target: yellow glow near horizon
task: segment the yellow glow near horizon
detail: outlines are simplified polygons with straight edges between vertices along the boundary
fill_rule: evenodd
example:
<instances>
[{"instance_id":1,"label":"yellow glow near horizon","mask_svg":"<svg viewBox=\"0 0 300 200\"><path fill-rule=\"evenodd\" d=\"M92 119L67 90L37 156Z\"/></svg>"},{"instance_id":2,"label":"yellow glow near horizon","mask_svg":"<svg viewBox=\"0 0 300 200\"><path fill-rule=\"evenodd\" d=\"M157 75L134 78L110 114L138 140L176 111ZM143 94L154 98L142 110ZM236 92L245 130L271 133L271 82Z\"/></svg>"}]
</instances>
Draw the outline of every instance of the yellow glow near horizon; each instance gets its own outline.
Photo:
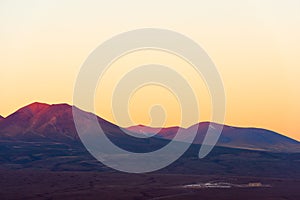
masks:
<instances>
[{"instance_id":1,"label":"yellow glow near horizon","mask_svg":"<svg viewBox=\"0 0 300 200\"><path fill-rule=\"evenodd\" d=\"M166 121L164 126L176 126L180 125L187 127L200 121L209 121L211 117L211 101L209 93L206 87L205 83L192 66L188 62L181 58L168 52L157 50L140 50L125 55L115 61L112 64L101 78L96 94L95 104L97 113L101 116L112 121L116 122L113 115L111 103L113 97L114 89L123 76L124 76L132 70L137 68L137 67L149 64L157 64L169 67L183 77L188 83L193 91L200 110L200 115L196 122L191 119L188 124L182 124L180 123L181 117L180 105L181 101L170 91L154 84L147 85L135 91L133 87L132 89L134 93L129 101L129 112L132 117L135 124L140 124L151 125L149 117L149 109L155 105L161 105L162 107L166 107L165 113ZM151 116L155 118L160 118L160 112ZM119 125L126 127L133 124L123 124L117 121ZM123 99L125 102L127 99Z\"/></svg>"},{"instance_id":2,"label":"yellow glow near horizon","mask_svg":"<svg viewBox=\"0 0 300 200\"><path fill-rule=\"evenodd\" d=\"M300 2L296 0L281 1L273 0L260 1L256 0L248 1L233 0L225 1L218 0L206 1L195 0L187 2L170 0L160 1L156 0L150 1L133 0L129 3L125 1L33 1L15 1L5 0L0 2L0 67L1 71L0 80L0 90L1 94L0 115L7 116L19 108L35 101L50 103L67 103L72 104L72 96L74 83L81 65L93 49L112 36L129 30L147 27L164 28L179 32L193 39L203 47L215 63L223 80L227 99L227 110L225 123L230 125L260 127L273 130L290 137L300 140L300 127L299 123L300 103L300 36ZM167 108L168 112L174 112L174 117L167 119L166 125L176 125L178 112L174 97L158 87L148 87L140 90L133 96L130 106L132 117L136 123L150 123L148 112L144 113L146 107L158 101L175 101ZM197 88L198 99L203 100L203 115L200 120L209 119L209 108L205 87ZM181 68L183 63L175 58L151 52L151 55L158 61ZM139 104L145 94L153 93L159 90L163 95L144 104ZM97 113L111 121L114 121L108 108L97 104ZM137 54L131 61L119 60L125 64L132 65L142 63L144 59L136 59ZM137 103L142 110L135 111ZM116 79L120 74L114 73ZM188 81L193 82L191 76Z\"/></svg>"}]
</instances>

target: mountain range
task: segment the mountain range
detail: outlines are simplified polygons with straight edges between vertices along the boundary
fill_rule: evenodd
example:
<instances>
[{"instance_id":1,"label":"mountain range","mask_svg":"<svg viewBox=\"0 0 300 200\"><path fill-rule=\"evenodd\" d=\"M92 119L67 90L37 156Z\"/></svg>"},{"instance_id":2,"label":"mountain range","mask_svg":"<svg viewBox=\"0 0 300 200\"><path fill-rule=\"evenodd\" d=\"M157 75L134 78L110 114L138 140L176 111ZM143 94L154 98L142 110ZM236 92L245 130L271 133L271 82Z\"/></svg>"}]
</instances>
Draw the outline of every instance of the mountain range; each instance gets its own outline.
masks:
<instances>
[{"instance_id":1,"label":"mountain range","mask_svg":"<svg viewBox=\"0 0 300 200\"><path fill-rule=\"evenodd\" d=\"M84 115L79 122L88 129L92 117L97 117L99 123L109 139L121 148L138 153L149 152L159 149L169 143L179 129L187 136L191 133L191 129L198 128L197 134L193 142L186 152L175 162L156 173L173 174L224 175L266 177L280 177L291 178L300 177L300 146L299 142L269 130L254 128L242 128L225 126L217 144L206 158L199 159L198 154L204 137L209 126L213 129L222 125L214 123L202 122L185 129L180 127L154 128L140 125L126 128L130 135L126 134L116 125L85 111L78 110ZM0 119L0 169L11 170L37 169L55 171L92 171L115 172L91 156L79 139L73 120L72 110L78 108L65 104L50 105L42 103L33 103L18 110L5 118ZM158 133L149 138L131 137L132 134L145 135L152 135ZM178 138L178 144L185 142L186 137Z\"/></svg>"},{"instance_id":2,"label":"mountain range","mask_svg":"<svg viewBox=\"0 0 300 200\"><path fill-rule=\"evenodd\" d=\"M64 141L66 142L79 141L73 119L72 110L73 107L67 104L56 104L52 105L36 102L22 108L5 118L0 118L0 139L11 140L33 141L40 140ZM216 146L218 146L242 149L257 150L276 152L300 152L300 143L297 141L272 131L258 128L243 128L228 126L224 125L222 133ZM180 127L154 128L141 125L125 128L130 132L134 134L144 135L155 134L152 138L166 140L171 140L176 134L179 129L183 131L184 135L188 137L192 130L198 129L197 134L193 142L195 144L201 144L209 127L213 129L217 128L220 124L206 122L202 122L185 129ZM116 125L101 118L96 116L102 128L111 139L116 141L125 139L134 139L135 142L143 140L128 136ZM83 123L88 127L91 122L88 117ZM87 116L91 116L94 114L82 111ZM182 137L178 142L184 142L186 138Z\"/></svg>"}]
</instances>

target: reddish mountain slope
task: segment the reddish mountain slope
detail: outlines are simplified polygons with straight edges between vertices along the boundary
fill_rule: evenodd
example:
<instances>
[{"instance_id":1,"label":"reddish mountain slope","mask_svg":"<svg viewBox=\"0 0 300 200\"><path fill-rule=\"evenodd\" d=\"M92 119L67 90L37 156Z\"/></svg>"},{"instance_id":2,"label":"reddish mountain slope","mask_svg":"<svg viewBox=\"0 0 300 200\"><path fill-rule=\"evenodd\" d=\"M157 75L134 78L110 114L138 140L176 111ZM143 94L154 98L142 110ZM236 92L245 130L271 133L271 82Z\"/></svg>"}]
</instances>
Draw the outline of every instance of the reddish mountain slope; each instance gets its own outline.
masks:
<instances>
[{"instance_id":1,"label":"reddish mountain slope","mask_svg":"<svg viewBox=\"0 0 300 200\"><path fill-rule=\"evenodd\" d=\"M59 140L64 139L79 140L76 130L73 119L72 110L72 106L65 104L57 104L51 105L40 103L33 103L20 109L6 118L0 122L0 137L13 139L16 138L28 139L43 138L49 138ZM102 119L98 118L99 122L105 127L110 128L115 128L116 126ZM90 121L87 116L83 122L87 127ZM88 116L93 114L83 112Z\"/></svg>"}]
</instances>

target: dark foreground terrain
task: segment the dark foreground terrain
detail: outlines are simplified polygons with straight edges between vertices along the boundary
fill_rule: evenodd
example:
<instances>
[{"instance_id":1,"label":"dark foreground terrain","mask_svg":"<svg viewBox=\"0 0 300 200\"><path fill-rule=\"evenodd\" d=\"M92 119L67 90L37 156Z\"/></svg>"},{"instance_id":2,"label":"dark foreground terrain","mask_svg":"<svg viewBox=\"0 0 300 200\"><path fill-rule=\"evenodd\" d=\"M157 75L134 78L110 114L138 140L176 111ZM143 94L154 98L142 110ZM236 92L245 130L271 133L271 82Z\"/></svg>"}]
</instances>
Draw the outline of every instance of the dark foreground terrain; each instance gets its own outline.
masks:
<instances>
[{"instance_id":1,"label":"dark foreground terrain","mask_svg":"<svg viewBox=\"0 0 300 200\"><path fill-rule=\"evenodd\" d=\"M254 199L256 200L261 199L265 200L270 199L274 200L278 199L291 199L300 200L300 180L274 178L232 177L225 176L193 175L163 174L131 174L119 173L97 172L54 172L33 170L3 171L0 172L0 199L49 199L73 199L71 200L80 199L215 199L219 200L226 199ZM217 188L203 188L187 187L187 185L199 183L218 183L216 182L230 183L233 187Z\"/></svg>"},{"instance_id":2,"label":"dark foreground terrain","mask_svg":"<svg viewBox=\"0 0 300 200\"><path fill-rule=\"evenodd\" d=\"M0 152L0 200L21 199L43 199L47 200L64 199L84 199L184 199L214 199L218 200L227 199L231 200L240 199L255 199L272 200L281 199L300 200L300 194L300 153L276 153L216 147L206 158L200 160L197 156L200 145L192 145L188 151L177 161L166 168L155 173L141 174L129 174L117 172L105 166L90 156L82 146L78 144L69 145L55 142L33 142L1 141Z\"/></svg>"}]
</instances>

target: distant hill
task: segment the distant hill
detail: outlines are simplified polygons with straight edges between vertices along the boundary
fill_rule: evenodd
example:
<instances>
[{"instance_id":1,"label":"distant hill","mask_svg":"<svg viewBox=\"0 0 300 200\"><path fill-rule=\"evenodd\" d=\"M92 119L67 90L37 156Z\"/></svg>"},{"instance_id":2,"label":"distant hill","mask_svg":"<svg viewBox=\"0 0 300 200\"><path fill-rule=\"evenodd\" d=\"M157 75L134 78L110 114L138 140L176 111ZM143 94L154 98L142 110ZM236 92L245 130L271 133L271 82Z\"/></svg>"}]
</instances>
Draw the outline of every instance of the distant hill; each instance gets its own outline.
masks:
<instances>
[{"instance_id":1,"label":"distant hill","mask_svg":"<svg viewBox=\"0 0 300 200\"><path fill-rule=\"evenodd\" d=\"M223 125L222 133L218 141L217 146L221 146L226 147L243 149L256 150L270 151L277 152L300 152L300 143L297 141L275 132L264 129L258 128L242 128ZM177 132L180 127L161 128L153 128L139 125L127 128L129 131L141 134L150 134L157 133L156 137L167 139L173 139ZM198 144L202 143L207 131L209 127L215 129L221 126L220 124L206 122L202 122L185 129L181 128L184 132L187 137L190 134L192 130L198 129L196 138L193 143ZM184 142L186 137L183 137L178 140Z\"/></svg>"},{"instance_id":2,"label":"distant hill","mask_svg":"<svg viewBox=\"0 0 300 200\"><path fill-rule=\"evenodd\" d=\"M34 141L38 140L73 141L80 141L76 131L73 119L72 110L72 106L65 104L58 104L50 105L42 103L33 103L18 110L14 113L5 118L0 121L0 139ZM268 130L255 128L241 128L228 126L224 126L222 133L217 144L218 146L242 149L270 151L275 152L300 152L300 142ZM159 147L167 142L160 142L161 139L165 140L169 140L173 138L178 130L181 129L184 131L186 136L190 134L192 128L198 128L197 135L193 143L196 144L201 144L208 128L215 129L220 124L202 122L186 129L178 127L162 128L153 128L139 125L127 128L127 130L136 134L140 134L147 135L157 133L152 139L155 143L159 143ZM144 148L146 139L135 138L127 135L121 131L119 127L101 118L96 116L102 128L108 136L112 140L123 144L124 148L133 142L138 145L141 142L140 150ZM93 114L82 111L86 117L82 118L82 124L88 128L91 122L90 118ZM186 138L182 137L179 141L184 142Z\"/></svg>"}]
</instances>

